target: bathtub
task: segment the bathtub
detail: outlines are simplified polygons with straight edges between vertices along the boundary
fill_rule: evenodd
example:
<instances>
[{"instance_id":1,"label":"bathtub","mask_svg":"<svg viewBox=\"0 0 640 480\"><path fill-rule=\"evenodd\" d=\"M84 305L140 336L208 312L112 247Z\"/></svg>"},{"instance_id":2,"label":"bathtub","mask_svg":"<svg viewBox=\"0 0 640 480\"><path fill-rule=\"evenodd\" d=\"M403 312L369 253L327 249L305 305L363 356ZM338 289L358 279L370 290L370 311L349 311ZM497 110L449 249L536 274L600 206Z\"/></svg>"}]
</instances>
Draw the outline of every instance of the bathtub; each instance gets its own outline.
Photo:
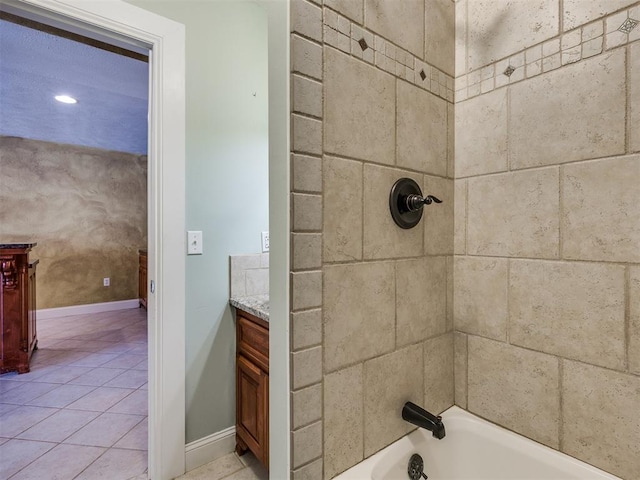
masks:
<instances>
[{"instance_id":1,"label":"bathtub","mask_svg":"<svg viewBox=\"0 0 640 480\"><path fill-rule=\"evenodd\" d=\"M408 479L407 469L410 457L416 452L424 459L424 472L430 480L615 480L622 479L486 421L454 406L442 414L447 436L441 440L434 439L430 432L423 429L417 429L384 449L336 477L335 480L401 480Z\"/></svg>"}]
</instances>

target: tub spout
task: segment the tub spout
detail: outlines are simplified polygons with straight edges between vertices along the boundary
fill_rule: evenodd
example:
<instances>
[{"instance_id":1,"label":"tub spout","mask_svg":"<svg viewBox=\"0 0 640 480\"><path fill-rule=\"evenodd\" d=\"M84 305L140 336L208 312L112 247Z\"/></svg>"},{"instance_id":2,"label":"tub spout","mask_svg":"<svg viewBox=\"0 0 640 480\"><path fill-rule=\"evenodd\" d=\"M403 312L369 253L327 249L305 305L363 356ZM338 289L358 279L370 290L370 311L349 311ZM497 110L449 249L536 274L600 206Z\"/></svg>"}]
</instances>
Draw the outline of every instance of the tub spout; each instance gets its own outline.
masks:
<instances>
[{"instance_id":1,"label":"tub spout","mask_svg":"<svg viewBox=\"0 0 640 480\"><path fill-rule=\"evenodd\" d=\"M440 416L436 416L418 406L411 402L406 402L402 410L402 419L419 427L424 428L432 432L433 436L438 439L441 439L445 437L445 427Z\"/></svg>"}]
</instances>

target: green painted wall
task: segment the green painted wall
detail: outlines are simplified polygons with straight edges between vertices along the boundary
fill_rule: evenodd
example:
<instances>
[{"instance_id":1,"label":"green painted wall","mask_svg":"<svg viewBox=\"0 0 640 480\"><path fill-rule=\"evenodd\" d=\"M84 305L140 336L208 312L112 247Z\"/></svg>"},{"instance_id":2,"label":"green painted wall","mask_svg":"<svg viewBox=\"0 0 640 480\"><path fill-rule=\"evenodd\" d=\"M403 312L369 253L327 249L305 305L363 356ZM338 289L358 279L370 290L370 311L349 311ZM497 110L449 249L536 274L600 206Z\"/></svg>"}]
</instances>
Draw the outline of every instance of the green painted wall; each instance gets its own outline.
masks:
<instances>
[{"instance_id":1,"label":"green painted wall","mask_svg":"<svg viewBox=\"0 0 640 480\"><path fill-rule=\"evenodd\" d=\"M203 256L187 256L186 273L186 429L187 443L232 426L235 422L235 381L234 377L235 325L228 303L229 288L228 255L260 252L260 232L268 230L268 175L267 18L263 8L249 1L172 1L128 0L133 4L186 25L186 93L187 97L186 168L186 212L187 230L203 230Z\"/></svg>"},{"instance_id":2,"label":"green painted wall","mask_svg":"<svg viewBox=\"0 0 640 480\"><path fill-rule=\"evenodd\" d=\"M147 156L12 137L0 136L0 243L13 242L38 242L30 257L40 260L37 270L37 305L39 309L134 299L138 297L138 249L147 245L147 201L146 194ZM103 287L103 277L110 277L110 287Z\"/></svg>"}]
</instances>

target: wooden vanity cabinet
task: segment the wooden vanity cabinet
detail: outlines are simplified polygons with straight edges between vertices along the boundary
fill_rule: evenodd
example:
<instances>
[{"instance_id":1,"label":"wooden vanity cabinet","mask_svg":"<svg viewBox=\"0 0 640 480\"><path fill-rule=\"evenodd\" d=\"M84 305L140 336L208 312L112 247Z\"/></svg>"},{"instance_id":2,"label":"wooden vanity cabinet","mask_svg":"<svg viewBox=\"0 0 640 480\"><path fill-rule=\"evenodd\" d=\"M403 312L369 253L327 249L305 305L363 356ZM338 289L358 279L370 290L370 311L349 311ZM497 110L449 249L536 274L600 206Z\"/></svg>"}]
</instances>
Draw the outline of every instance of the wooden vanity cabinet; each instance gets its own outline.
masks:
<instances>
[{"instance_id":1,"label":"wooden vanity cabinet","mask_svg":"<svg viewBox=\"0 0 640 480\"><path fill-rule=\"evenodd\" d=\"M138 284L139 298L139 306L147 309L147 249L139 249L139 280Z\"/></svg>"},{"instance_id":2,"label":"wooden vanity cabinet","mask_svg":"<svg viewBox=\"0 0 640 480\"><path fill-rule=\"evenodd\" d=\"M30 360L33 353L37 348L36 309L36 266L38 261L29 261L29 253L34 244L6 244L0 245L0 327L1 331L0 344L0 373L16 371L20 373L26 373L30 371Z\"/></svg>"},{"instance_id":3,"label":"wooden vanity cabinet","mask_svg":"<svg viewBox=\"0 0 640 480\"><path fill-rule=\"evenodd\" d=\"M268 322L237 308L236 313L236 338L237 342L236 355L236 451L240 456L249 450L268 468L269 462L269 326Z\"/></svg>"}]
</instances>

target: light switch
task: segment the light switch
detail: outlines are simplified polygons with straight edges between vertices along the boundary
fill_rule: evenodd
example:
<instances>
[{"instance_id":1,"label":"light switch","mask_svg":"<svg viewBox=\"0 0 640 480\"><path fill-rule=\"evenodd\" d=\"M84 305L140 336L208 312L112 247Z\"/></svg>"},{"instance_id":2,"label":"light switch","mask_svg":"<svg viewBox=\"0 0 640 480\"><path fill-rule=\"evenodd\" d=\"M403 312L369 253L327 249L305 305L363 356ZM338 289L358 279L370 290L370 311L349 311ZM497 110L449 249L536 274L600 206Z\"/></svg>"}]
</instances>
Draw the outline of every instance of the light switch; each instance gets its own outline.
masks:
<instances>
[{"instance_id":1,"label":"light switch","mask_svg":"<svg viewBox=\"0 0 640 480\"><path fill-rule=\"evenodd\" d=\"M203 254L203 249L202 242L203 244L202 235L202 231L187 231L187 237L188 255L198 255Z\"/></svg>"}]
</instances>

